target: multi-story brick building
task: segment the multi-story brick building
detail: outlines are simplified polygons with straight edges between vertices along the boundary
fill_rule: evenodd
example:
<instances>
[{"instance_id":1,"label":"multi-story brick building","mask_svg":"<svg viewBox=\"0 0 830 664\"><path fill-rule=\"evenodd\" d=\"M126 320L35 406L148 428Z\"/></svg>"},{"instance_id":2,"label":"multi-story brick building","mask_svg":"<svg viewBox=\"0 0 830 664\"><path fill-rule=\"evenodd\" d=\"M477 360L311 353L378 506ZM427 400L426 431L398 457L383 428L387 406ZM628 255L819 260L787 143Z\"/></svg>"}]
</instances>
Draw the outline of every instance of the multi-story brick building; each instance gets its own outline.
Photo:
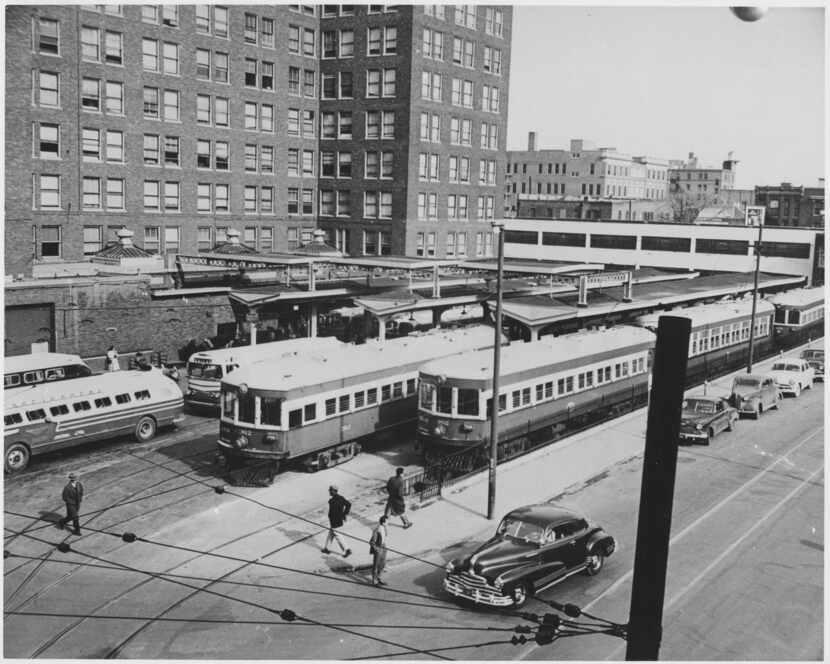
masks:
<instances>
[{"instance_id":1,"label":"multi-story brick building","mask_svg":"<svg viewBox=\"0 0 830 664\"><path fill-rule=\"evenodd\" d=\"M786 182L776 186L759 186L755 188L755 203L766 207L765 220L766 225L785 226L795 226L819 228L824 228L824 205L825 199L824 182L821 178L818 187L795 186Z\"/></svg>"},{"instance_id":2,"label":"multi-story brick building","mask_svg":"<svg viewBox=\"0 0 830 664\"><path fill-rule=\"evenodd\" d=\"M688 161L672 160L670 164L669 180L671 186L670 190L672 194L684 193L702 200L711 198L719 194L722 189L734 190L734 180L737 161L732 158L732 153L729 153L728 159L722 162L722 168L706 167L700 165L698 159L693 152L689 152Z\"/></svg>"},{"instance_id":3,"label":"multi-story brick building","mask_svg":"<svg viewBox=\"0 0 830 664\"><path fill-rule=\"evenodd\" d=\"M507 173L505 177L505 216L516 216L518 209L518 199L523 196L533 196L550 201L563 200L569 197L582 200L623 199L661 201L668 196L668 161L644 156L632 156L607 147L597 148L592 142L580 139L571 139L569 150L557 149L536 149L536 132L529 132L528 150L514 150L507 153Z\"/></svg>"},{"instance_id":4,"label":"multi-story brick building","mask_svg":"<svg viewBox=\"0 0 830 664\"><path fill-rule=\"evenodd\" d=\"M291 250L307 239L319 222L334 243L352 254L483 255L491 245L489 223L501 203L512 11L509 7L459 6L311 5L29 5L6 7L6 273L27 272L33 260L77 260L100 250L122 226L134 231L137 246L167 255L211 249L231 227L241 231L243 242L263 252Z\"/></svg>"}]
</instances>

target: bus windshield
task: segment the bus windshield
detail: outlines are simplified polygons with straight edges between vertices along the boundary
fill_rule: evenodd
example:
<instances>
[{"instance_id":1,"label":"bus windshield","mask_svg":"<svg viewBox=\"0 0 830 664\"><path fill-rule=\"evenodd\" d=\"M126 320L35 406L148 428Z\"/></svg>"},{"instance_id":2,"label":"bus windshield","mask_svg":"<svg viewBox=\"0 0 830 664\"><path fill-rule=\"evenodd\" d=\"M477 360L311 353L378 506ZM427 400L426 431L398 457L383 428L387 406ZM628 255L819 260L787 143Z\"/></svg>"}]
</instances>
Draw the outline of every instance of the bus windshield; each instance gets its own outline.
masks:
<instances>
[{"instance_id":1,"label":"bus windshield","mask_svg":"<svg viewBox=\"0 0 830 664\"><path fill-rule=\"evenodd\" d=\"M214 364L192 363L188 363L188 376L192 378L198 378L219 380L223 377L222 366Z\"/></svg>"}]
</instances>

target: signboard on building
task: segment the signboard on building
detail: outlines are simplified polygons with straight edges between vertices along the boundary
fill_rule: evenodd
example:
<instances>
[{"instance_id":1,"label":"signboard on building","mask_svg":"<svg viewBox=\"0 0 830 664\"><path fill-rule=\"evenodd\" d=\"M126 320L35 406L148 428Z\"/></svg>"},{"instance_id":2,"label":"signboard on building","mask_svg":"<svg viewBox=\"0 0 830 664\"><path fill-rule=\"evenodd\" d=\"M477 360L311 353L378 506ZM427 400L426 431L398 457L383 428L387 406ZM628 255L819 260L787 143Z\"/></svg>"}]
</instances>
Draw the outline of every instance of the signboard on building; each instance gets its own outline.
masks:
<instances>
[{"instance_id":1,"label":"signboard on building","mask_svg":"<svg viewBox=\"0 0 830 664\"><path fill-rule=\"evenodd\" d=\"M764 225L765 213L765 207L761 206L747 206L745 212L745 226L760 226Z\"/></svg>"}]
</instances>

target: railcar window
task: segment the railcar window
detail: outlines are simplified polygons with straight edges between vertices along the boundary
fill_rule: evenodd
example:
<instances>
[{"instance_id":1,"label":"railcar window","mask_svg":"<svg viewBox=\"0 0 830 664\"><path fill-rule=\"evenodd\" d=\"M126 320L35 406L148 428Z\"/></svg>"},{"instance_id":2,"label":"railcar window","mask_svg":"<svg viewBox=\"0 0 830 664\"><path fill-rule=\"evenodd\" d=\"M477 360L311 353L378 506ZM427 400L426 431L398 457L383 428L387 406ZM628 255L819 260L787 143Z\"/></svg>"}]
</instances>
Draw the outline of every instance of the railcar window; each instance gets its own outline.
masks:
<instances>
[{"instance_id":1,"label":"railcar window","mask_svg":"<svg viewBox=\"0 0 830 664\"><path fill-rule=\"evenodd\" d=\"M238 395L238 413L237 417L240 422L254 423L255 415L255 396L250 393Z\"/></svg>"},{"instance_id":2,"label":"railcar window","mask_svg":"<svg viewBox=\"0 0 830 664\"><path fill-rule=\"evenodd\" d=\"M553 381L545 383L545 397L548 398L552 398L553 394Z\"/></svg>"},{"instance_id":3,"label":"railcar window","mask_svg":"<svg viewBox=\"0 0 830 664\"><path fill-rule=\"evenodd\" d=\"M528 387L522 389L522 405L526 405L530 404L531 400L531 389Z\"/></svg>"},{"instance_id":4,"label":"railcar window","mask_svg":"<svg viewBox=\"0 0 830 664\"><path fill-rule=\"evenodd\" d=\"M581 372L578 376L578 389L584 389L585 385L585 374Z\"/></svg>"},{"instance_id":5,"label":"railcar window","mask_svg":"<svg viewBox=\"0 0 830 664\"><path fill-rule=\"evenodd\" d=\"M35 421L45 419L46 415L44 409L34 409L36 410L27 411L26 413L28 421Z\"/></svg>"},{"instance_id":6,"label":"railcar window","mask_svg":"<svg viewBox=\"0 0 830 664\"><path fill-rule=\"evenodd\" d=\"M477 416L479 413L479 405L478 390L459 388L458 393L458 411L459 415L466 415Z\"/></svg>"},{"instance_id":7,"label":"railcar window","mask_svg":"<svg viewBox=\"0 0 830 664\"><path fill-rule=\"evenodd\" d=\"M260 418L263 425L281 426L281 411L282 399L271 397L262 397L260 407L261 409ZM233 408L231 404L231 416Z\"/></svg>"},{"instance_id":8,"label":"railcar window","mask_svg":"<svg viewBox=\"0 0 830 664\"><path fill-rule=\"evenodd\" d=\"M69 408L64 404L60 404L50 408L50 414L53 416L58 416L65 415L69 413Z\"/></svg>"},{"instance_id":9,"label":"railcar window","mask_svg":"<svg viewBox=\"0 0 830 664\"><path fill-rule=\"evenodd\" d=\"M387 401L391 399L391 385L383 385L381 388L381 401Z\"/></svg>"},{"instance_id":10,"label":"railcar window","mask_svg":"<svg viewBox=\"0 0 830 664\"><path fill-rule=\"evenodd\" d=\"M81 401L73 404L73 408L75 412L87 411L91 409L91 404L87 401Z\"/></svg>"},{"instance_id":11,"label":"railcar window","mask_svg":"<svg viewBox=\"0 0 830 664\"><path fill-rule=\"evenodd\" d=\"M325 412L326 416L331 416L336 414L336 398L330 398L325 401Z\"/></svg>"},{"instance_id":12,"label":"railcar window","mask_svg":"<svg viewBox=\"0 0 830 664\"><path fill-rule=\"evenodd\" d=\"M789 323L795 325L799 325L801 322L801 312L797 310L790 310Z\"/></svg>"},{"instance_id":13,"label":"railcar window","mask_svg":"<svg viewBox=\"0 0 830 664\"><path fill-rule=\"evenodd\" d=\"M406 391L407 395L411 395L415 393L416 389L416 380L413 378L406 381Z\"/></svg>"},{"instance_id":14,"label":"railcar window","mask_svg":"<svg viewBox=\"0 0 830 664\"><path fill-rule=\"evenodd\" d=\"M120 394L115 397L116 401L118 404L122 404L127 403L131 401L130 395L126 393L122 394Z\"/></svg>"},{"instance_id":15,"label":"railcar window","mask_svg":"<svg viewBox=\"0 0 830 664\"><path fill-rule=\"evenodd\" d=\"M223 416L229 418L233 418L234 414L234 406L236 399L235 394L231 392L225 392L222 394L223 404ZM136 393L137 398L139 393Z\"/></svg>"},{"instance_id":16,"label":"railcar window","mask_svg":"<svg viewBox=\"0 0 830 664\"><path fill-rule=\"evenodd\" d=\"M775 313L775 323L785 324L787 317L787 310L782 308L776 308Z\"/></svg>"},{"instance_id":17,"label":"railcar window","mask_svg":"<svg viewBox=\"0 0 830 664\"><path fill-rule=\"evenodd\" d=\"M501 412L506 410L507 402L507 395L501 394L499 397L499 411ZM487 400L486 405L486 416L491 418L492 414L492 398Z\"/></svg>"},{"instance_id":18,"label":"railcar window","mask_svg":"<svg viewBox=\"0 0 830 664\"><path fill-rule=\"evenodd\" d=\"M403 395L403 382L395 382L393 385L393 398L401 398Z\"/></svg>"},{"instance_id":19,"label":"railcar window","mask_svg":"<svg viewBox=\"0 0 830 664\"><path fill-rule=\"evenodd\" d=\"M297 428L302 425L302 409L297 409L289 411L289 429Z\"/></svg>"},{"instance_id":20,"label":"railcar window","mask_svg":"<svg viewBox=\"0 0 830 664\"><path fill-rule=\"evenodd\" d=\"M628 376L629 372L629 363L630 362L626 361L622 363L622 373L623 377Z\"/></svg>"},{"instance_id":21,"label":"railcar window","mask_svg":"<svg viewBox=\"0 0 830 664\"><path fill-rule=\"evenodd\" d=\"M593 384L593 371L590 371L586 373L586 386L590 388Z\"/></svg>"},{"instance_id":22,"label":"railcar window","mask_svg":"<svg viewBox=\"0 0 830 664\"><path fill-rule=\"evenodd\" d=\"M363 391L354 393L354 407L359 408L363 407L365 402L365 393Z\"/></svg>"},{"instance_id":23,"label":"railcar window","mask_svg":"<svg viewBox=\"0 0 830 664\"><path fill-rule=\"evenodd\" d=\"M537 384L536 387L536 401L542 401L543 399L544 392L544 388L543 384Z\"/></svg>"},{"instance_id":24,"label":"railcar window","mask_svg":"<svg viewBox=\"0 0 830 664\"><path fill-rule=\"evenodd\" d=\"M350 395L346 394L339 397L339 412L341 413L345 412L349 410L350 400Z\"/></svg>"},{"instance_id":25,"label":"railcar window","mask_svg":"<svg viewBox=\"0 0 830 664\"><path fill-rule=\"evenodd\" d=\"M22 423L22 416L18 413L13 413L4 417L4 421L6 426L10 426L16 424Z\"/></svg>"},{"instance_id":26,"label":"railcar window","mask_svg":"<svg viewBox=\"0 0 830 664\"><path fill-rule=\"evenodd\" d=\"M108 397L102 397L94 400L94 404L97 408L101 408L110 407L112 404L112 400Z\"/></svg>"},{"instance_id":27,"label":"railcar window","mask_svg":"<svg viewBox=\"0 0 830 664\"><path fill-rule=\"evenodd\" d=\"M312 421L316 419L316 404L313 403L305 405L304 410L303 419L307 422Z\"/></svg>"},{"instance_id":28,"label":"railcar window","mask_svg":"<svg viewBox=\"0 0 830 664\"><path fill-rule=\"evenodd\" d=\"M519 390L512 391L512 408L518 408L521 404L521 395Z\"/></svg>"},{"instance_id":29,"label":"railcar window","mask_svg":"<svg viewBox=\"0 0 830 664\"><path fill-rule=\"evenodd\" d=\"M377 388L370 388L367 392L367 404L370 405L377 403Z\"/></svg>"},{"instance_id":30,"label":"railcar window","mask_svg":"<svg viewBox=\"0 0 830 664\"><path fill-rule=\"evenodd\" d=\"M435 386L432 384L422 382L420 388L420 406L425 409L433 410L434 406L433 405L435 393Z\"/></svg>"},{"instance_id":31,"label":"railcar window","mask_svg":"<svg viewBox=\"0 0 830 664\"><path fill-rule=\"evenodd\" d=\"M452 409L452 388L447 386L439 386L437 392L437 406L436 408L437 412L449 414Z\"/></svg>"},{"instance_id":32,"label":"railcar window","mask_svg":"<svg viewBox=\"0 0 830 664\"><path fill-rule=\"evenodd\" d=\"M134 393L136 400L145 400L150 399L150 394L148 390L142 390Z\"/></svg>"},{"instance_id":33,"label":"railcar window","mask_svg":"<svg viewBox=\"0 0 830 664\"><path fill-rule=\"evenodd\" d=\"M557 394L562 396L565 392L565 382L564 378L561 378L557 380Z\"/></svg>"},{"instance_id":34,"label":"railcar window","mask_svg":"<svg viewBox=\"0 0 830 664\"><path fill-rule=\"evenodd\" d=\"M574 388L574 383L573 376L570 376L566 378L566 392L568 393L573 392Z\"/></svg>"}]
</instances>

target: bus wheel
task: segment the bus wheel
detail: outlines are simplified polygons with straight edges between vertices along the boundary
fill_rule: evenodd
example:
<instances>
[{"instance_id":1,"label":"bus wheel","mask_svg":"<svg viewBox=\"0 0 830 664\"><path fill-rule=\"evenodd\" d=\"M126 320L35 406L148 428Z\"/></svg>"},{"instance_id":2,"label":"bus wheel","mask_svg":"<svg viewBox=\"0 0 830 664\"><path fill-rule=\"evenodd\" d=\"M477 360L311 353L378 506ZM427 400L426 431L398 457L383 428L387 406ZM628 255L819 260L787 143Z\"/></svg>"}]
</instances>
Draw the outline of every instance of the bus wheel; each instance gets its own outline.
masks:
<instances>
[{"instance_id":1,"label":"bus wheel","mask_svg":"<svg viewBox=\"0 0 830 664\"><path fill-rule=\"evenodd\" d=\"M21 443L15 443L8 447L6 451L5 464L5 470L10 473L16 473L25 469L29 462L30 456L30 452L27 446Z\"/></svg>"},{"instance_id":2,"label":"bus wheel","mask_svg":"<svg viewBox=\"0 0 830 664\"><path fill-rule=\"evenodd\" d=\"M143 416L138 422L135 429L135 437L140 442L146 442L150 440L155 436L156 430L156 422L151 416Z\"/></svg>"},{"instance_id":3,"label":"bus wheel","mask_svg":"<svg viewBox=\"0 0 830 664\"><path fill-rule=\"evenodd\" d=\"M318 459L318 469L322 470L328 468L331 464L331 458L328 453L324 452L319 454Z\"/></svg>"}]
</instances>

